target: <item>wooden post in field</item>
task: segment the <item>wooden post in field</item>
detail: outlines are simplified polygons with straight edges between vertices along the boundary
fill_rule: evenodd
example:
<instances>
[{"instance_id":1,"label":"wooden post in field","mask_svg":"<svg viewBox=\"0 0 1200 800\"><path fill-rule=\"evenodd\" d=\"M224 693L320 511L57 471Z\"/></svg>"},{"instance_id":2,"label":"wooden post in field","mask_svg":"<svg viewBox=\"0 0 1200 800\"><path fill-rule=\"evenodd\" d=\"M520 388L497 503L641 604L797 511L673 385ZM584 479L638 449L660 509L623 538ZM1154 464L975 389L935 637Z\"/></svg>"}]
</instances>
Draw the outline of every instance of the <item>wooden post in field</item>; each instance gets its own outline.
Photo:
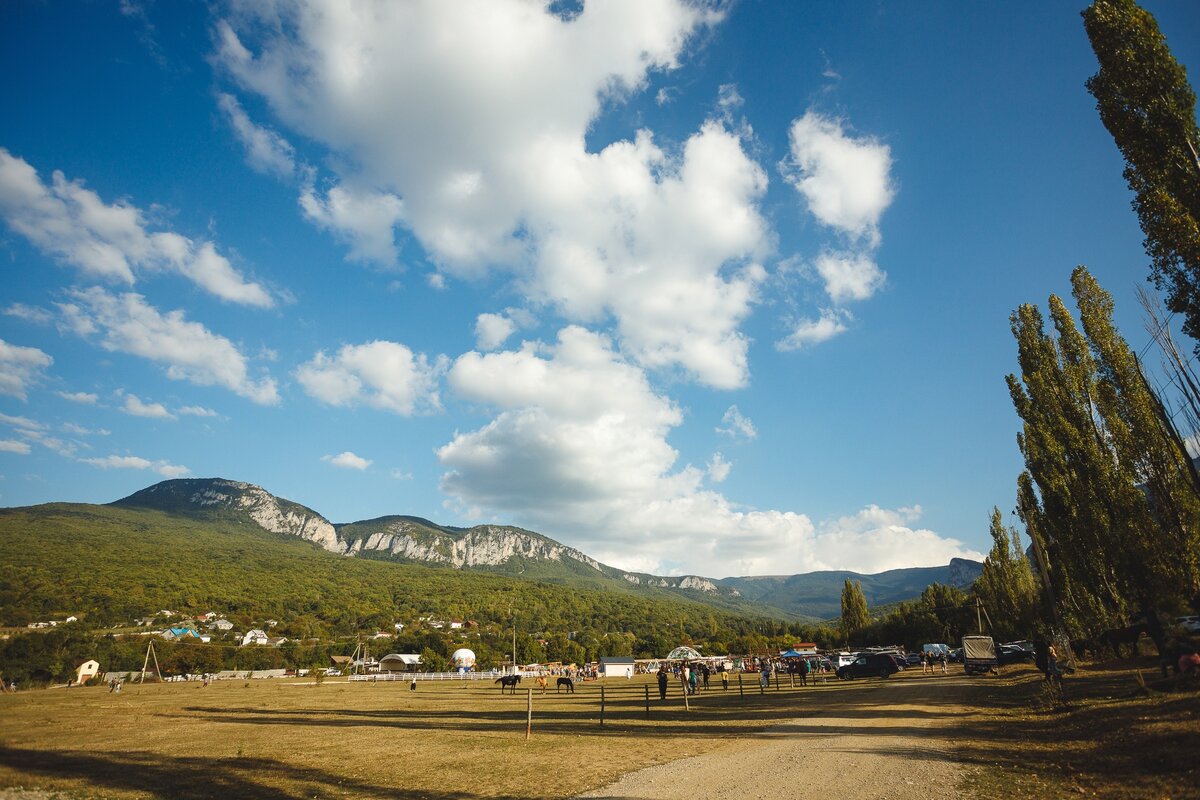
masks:
<instances>
[{"instance_id":1,"label":"wooden post in field","mask_svg":"<svg viewBox=\"0 0 1200 800\"><path fill-rule=\"evenodd\" d=\"M739 697L744 699L743 679L742 681L743 676L739 672L738 679L738 683Z\"/></svg>"},{"instance_id":2,"label":"wooden post in field","mask_svg":"<svg viewBox=\"0 0 1200 800\"><path fill-rule=\"evenodd\" d=\"M605 690L603 686L601 686L600 697L600 725L603 726L604 724L605 706Z\"/></svg>"},{"instance_id":3,"label":"wooden post in field","mask_svg":"<svg viewBox=\"0 0 1200 800\"><path fill-rule=\"evenodd\" d=\"M527 725L525 737L527 741L531 737L532 715L532 688L527 689Z\"/></svg>"},{"instance_id":4,"label":"wooden post in field","mask_svg":"<svg viewBox=\"0 0 1200 800\"><path fill-rule=\"evenodd\" d=\"M686 677L683 677L683 673L681 671L681 686L683 693L685 707L685 711L690 711L688 691L689 691L688 683Z\"/></svg>"},{"instance_id":5,"label":"wooden post in field","mask_svg":"<svg viewBox=\"0 0 1200 800\"><path fill-rule=\"evenodd\" d=\"M645 709L647 720L650 716L650 700L649 689L648 685L644 685L645 705Z\"/></svg>"},{"instance_id":6,"label":"wooden post in field","mask_svg":"<svg viewBox=\"0 0 1200 800\"><path fill-rule=\"evenodd\" d=\"M795 674L790 672L789 671L790 686L791 690L795 688Z\"/></svg>"}]
</instances>

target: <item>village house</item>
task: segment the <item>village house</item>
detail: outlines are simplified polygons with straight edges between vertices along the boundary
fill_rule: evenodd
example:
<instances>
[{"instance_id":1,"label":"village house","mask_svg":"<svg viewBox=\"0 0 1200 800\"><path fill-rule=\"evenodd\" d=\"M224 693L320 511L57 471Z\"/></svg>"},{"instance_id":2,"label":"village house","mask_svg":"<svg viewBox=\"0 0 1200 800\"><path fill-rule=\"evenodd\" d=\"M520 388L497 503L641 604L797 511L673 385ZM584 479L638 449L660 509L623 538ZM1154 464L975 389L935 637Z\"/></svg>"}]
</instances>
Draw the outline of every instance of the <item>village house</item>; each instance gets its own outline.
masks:
<instances>
[{"instance_id":1,"label":"village house","mask_svg":"<svg viewBox=\"0 0 1200 800\"><path fill-rule=\"evenodd\" d=\"M601 657L599 661L599 672L602 677L619 677L632 678L635 667L635 663L633 657Z\"/></svg>"},{"instance_id":2,"label":"village house","mask_svg":"<svg viewBox=\"0 0 1200 800\"><path fill-rule=\"evenodd\" d=\"M268 644L269 638L264 630L258 629L252 629L243 636L241 643L244 646L255 644Z\"/></svg>"},{"instance_id":3,"label":"village house","mask_svg":"<svg viewBox=\"0 0 1200 800\"><path fill-rule=\"evenodd\" d=\"M288 637L276 637L272 638L268 638L266 644L270 646L276 647L280 646L288 641Z\"/></svg>"},{"instance_id":4,"label":"village house","mask_svg":"<svg viewBox=\"0 0 1200 800\"><path fill-rule=\"evenodd\" d=\"M224 618L220 618L213 621L208 627L222 632L226 632L232 630L234 624Z\"/></svg>"},{"instance_id":5,"label":"village house","mask_svg":"<svg viewBox=\"0 0 1200 800\"><path fill-rule=\"evenodd\" d=\"M167 629L161 633L161 637L169 641L176 640L180 640L186 638L199 638L197 632L193 629L189 627L172 627Z\"/></svg>"},{"instance_id":6,"label":"village house","mask_svg":"<svg viewBox=\"0 0 1200 800\"><path fill-rule=\"evenodd\" d=\"M99 663L95 660L87 660L77 665L76 672L76 683L82 684L98 675L99 671Z\"/></svg>"},{"instance_id":7,"label":"village house","mask_svg":"<svg viewBox=\"0 0 1200 800\"><path fill-rule=\"evenodd\" d=\"M398 631L403 631L405 627L405 623L396 622L398 623L394 623L394 629Z\"/></svg>"}]
</instances>

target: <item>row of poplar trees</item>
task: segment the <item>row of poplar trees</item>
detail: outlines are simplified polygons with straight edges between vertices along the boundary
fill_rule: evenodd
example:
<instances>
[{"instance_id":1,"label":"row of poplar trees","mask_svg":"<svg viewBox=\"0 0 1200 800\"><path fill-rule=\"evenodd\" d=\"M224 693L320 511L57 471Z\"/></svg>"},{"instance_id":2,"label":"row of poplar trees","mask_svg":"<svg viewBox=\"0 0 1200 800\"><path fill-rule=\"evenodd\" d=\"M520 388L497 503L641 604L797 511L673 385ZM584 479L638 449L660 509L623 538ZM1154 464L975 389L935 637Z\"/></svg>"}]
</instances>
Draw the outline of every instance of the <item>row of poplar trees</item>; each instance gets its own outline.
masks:
<instances>
[{"instance_id":1,"label":"row of poplar trees","mask_svg":"<svg viewBox=\"0 0 1200 800\"><path fill-rule=\"evenodd\" d=\"M1162 347L1169 374L1166 390L1152 387L1142 363L1113 325L1113 299L1082 266L1070 277L1079 326L1060 297L1049 297L1049 325L1037 305L1021 305L1010 318L1021 372L1006 378L1011 397L1024 426L1017 439L1027 467L1018 479L1016 511L1033 543L1047 591L1038 593L1015 531L1004 528L998 509L992 519L993 548L976 590L998 615L1027 618L1031 632L1041 619L1078 638L1122 626L1141 616L1161 653L1169 646L1162 618L1200 605L1200 478L1174 420L1181 414L1195 426L1200 399L1192 356L1182 357L1152 302L1143 302L1151 316L1150 332ZM1195 95L1152 16L1131 0L1097 0L1082 14L1101 71L1087 82L1102 119L1126 159L1126 174L1151 261L1151 279L1167 296L1167 308L1183 317L1183 332L1200 342L1200 143L1195 114Z\"/></svg>"}]
</instances>

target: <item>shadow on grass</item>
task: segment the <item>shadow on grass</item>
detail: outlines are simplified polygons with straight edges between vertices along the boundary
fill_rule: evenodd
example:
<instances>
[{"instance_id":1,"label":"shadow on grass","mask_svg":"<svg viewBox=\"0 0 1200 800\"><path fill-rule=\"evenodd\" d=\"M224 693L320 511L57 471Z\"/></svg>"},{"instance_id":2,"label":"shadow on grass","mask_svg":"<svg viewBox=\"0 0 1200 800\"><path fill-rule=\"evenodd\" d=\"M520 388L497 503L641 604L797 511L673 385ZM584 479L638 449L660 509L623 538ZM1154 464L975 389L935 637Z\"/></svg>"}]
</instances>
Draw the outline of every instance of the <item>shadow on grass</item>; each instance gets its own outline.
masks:
<instances>
[{"instance_id":1,"label":"shadow on grass","mask_svg":"<svg viewBox=\"0 0 1200 800\"><path fill-rule=\"evenodd\" d=\"M1167 695L1135 696L1133 671L1109 671L1099 668L1075 673L1077 677L1067 680L1064 691L1070 706L1053 708L1042 703L1041 680L1031 676L995 693L1003 695L1008 712L971 724L956 753L965 764L999 768L1007 774L1033 776L1070 787L1072 791L1114 798L1200 797L1200 760L1200 696L1195 692ZM983 796L1004 796L1003 788Z\"/></svg>"},{"instance_id":2,"label":"shadow on grass","mask_svg":"<svg viewBox=\"0 0 1200 800\"><path fill-rule=\"evenodd\" d=\"M480 797L473 794L425 792L407 793L402 789L365 783L320 770L293 766L273 759L249 758L209 758L193 756L176 757L140 752L108 752L48 751L0 747L0 764L25 775L51 779L83 781L95 790L139 792L154 797L176 800L207 800L213 798L257 798L263 800L285 800L329 796L417 796L434 800L466 799ZM515 800L515 796L500 796L496 800Z\"/></svg>"}]
</instances>

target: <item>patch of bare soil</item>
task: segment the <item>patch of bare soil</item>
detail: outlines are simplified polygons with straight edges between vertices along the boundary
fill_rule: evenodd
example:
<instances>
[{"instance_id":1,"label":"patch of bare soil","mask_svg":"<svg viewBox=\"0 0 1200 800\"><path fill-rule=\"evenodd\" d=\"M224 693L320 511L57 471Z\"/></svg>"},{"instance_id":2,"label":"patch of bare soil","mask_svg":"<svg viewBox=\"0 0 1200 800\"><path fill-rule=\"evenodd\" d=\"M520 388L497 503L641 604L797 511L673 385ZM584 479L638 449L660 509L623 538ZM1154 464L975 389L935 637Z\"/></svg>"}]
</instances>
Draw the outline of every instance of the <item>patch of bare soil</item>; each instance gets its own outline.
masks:
<instances>
[{"instance_id":1,"label":"patch of bare soil","mask_svg":"<svg viewBox=\"0 0 1200 800\"><path fill-rule=\"evenodd\" d=\"M978 687L962 675L914 676L856 683L854 691L814 692L803 716L696 757L682 759L631 773L611 785L581 796L591 798L643 798L693 800L739 797L788 797L802 787L819 787L823 797L888 798L935 789L941 794L954 789L962 777L962 768L955 756L955 728L968 713L967 704ZM661 747L673 747L673 740L663 740Z\"/></svg>"}]
</instances>

